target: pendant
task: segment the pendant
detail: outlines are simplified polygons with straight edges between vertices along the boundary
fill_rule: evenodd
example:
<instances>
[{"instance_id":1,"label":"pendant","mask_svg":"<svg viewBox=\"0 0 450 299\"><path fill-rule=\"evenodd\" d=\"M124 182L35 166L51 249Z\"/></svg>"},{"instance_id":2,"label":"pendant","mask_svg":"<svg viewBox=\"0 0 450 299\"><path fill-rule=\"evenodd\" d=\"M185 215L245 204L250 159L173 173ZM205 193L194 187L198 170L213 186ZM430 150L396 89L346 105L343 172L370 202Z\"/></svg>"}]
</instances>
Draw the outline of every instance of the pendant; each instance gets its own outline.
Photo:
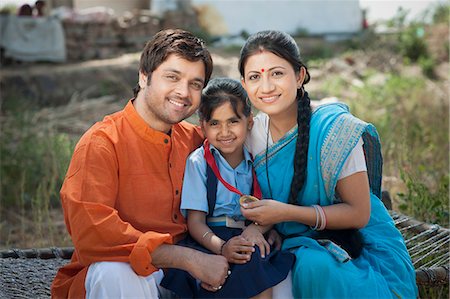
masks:
<instances>
[{"instance_id":1,"label":"pendant","mask_svg":"<svg viewBox=\"0 0 450 299\"><path fill-rule=\"evenodd\" d=\"M254 201L258 201L259 199L251 195L244 195L240 197L239 201L241 205L245 203L254 202Z\"/></svg>"}]
</instances>

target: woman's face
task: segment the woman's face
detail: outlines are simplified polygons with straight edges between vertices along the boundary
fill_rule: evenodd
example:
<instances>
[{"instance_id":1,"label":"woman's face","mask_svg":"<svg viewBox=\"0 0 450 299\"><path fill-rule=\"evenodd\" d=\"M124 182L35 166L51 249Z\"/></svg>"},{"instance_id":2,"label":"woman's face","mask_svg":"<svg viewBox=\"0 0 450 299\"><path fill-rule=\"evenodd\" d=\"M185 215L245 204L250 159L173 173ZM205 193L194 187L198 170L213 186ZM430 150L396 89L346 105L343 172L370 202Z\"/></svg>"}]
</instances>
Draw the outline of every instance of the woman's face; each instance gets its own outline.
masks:
<instances>
[{"instance_id":1,"label":"woman's face","mask_svg":"<svg viewBox=\"0 0 450 299\"><path fill-rule=\"evenodd\" d=\"M250 100L257 109L271 116L282 114L292 109L296 109L297 104L296 101L297 89L301 86L305 76L304 69L300 72L296 74L290 63L286 60L268 51L263 51L249 56L244 66L244 78L242 78L242 85L246 90Z\"/></svg>"}]
</instances>

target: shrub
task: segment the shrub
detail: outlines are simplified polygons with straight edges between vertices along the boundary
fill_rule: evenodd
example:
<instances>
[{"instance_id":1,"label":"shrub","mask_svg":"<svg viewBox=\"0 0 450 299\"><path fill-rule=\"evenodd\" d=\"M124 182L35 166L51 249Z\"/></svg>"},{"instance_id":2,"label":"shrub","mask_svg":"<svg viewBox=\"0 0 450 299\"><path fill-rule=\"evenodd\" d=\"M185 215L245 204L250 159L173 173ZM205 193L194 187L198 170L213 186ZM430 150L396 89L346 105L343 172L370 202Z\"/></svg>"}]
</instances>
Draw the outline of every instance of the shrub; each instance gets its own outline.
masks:
<instances>
[{"instance_id":1,"label":"shrub","mask_svg":"<svg viewBox=\"0 0 450 299\"><path fill-rule=\"evenodd\" d=\"M33 118L33 114L30 112L2 119L2 136L0 140L1 189L1 206L6 207L16 207L45 209L59 204L59 192L72 152L75 143L66 135L57 133L51 128L47 128L39 124L37 120Z\"/></svg>"},{"instance_id":2,"label":"shrub","mask_svg":"<svg viewBox=\"0 0 450 299\"><path fill-rule=\"evenodd\" d=\"M430 223L436 223L444 226L448 226L449 220L449 203L448 199L449 189L449 176L444 174L437 183L436 190L432 190L424 181L417 176L404 172L401 174L402 180L406 182L407 190L407 194L401 193L398 194L401 201L399 207L401 211L408 215L413 215L423 221Z\"/></svg>"}]
</instances>

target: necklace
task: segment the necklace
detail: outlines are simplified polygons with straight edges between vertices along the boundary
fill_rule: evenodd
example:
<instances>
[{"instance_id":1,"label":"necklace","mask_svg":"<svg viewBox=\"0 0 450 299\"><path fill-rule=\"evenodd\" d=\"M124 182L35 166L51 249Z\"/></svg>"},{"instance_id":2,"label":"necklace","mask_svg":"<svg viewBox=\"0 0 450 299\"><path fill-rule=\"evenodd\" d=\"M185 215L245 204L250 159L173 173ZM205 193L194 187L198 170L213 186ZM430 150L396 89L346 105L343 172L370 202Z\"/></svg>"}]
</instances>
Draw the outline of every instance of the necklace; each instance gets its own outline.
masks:
<instances>
[{"instance_id":1,"label":"necklace","mask_svg":"<svg viewBox=\"0 0 450 299\"><path fill-rule=\"evenodd\" d=\"M270 183L269 175L268 158L268 147L270 128L270 119L269 117L268 124L268 125L266 137L266 144L265 159L266 173L266 177L268 185L270 196L271 199L273 199L272 189Z\"/></svg>"}]
</instances>

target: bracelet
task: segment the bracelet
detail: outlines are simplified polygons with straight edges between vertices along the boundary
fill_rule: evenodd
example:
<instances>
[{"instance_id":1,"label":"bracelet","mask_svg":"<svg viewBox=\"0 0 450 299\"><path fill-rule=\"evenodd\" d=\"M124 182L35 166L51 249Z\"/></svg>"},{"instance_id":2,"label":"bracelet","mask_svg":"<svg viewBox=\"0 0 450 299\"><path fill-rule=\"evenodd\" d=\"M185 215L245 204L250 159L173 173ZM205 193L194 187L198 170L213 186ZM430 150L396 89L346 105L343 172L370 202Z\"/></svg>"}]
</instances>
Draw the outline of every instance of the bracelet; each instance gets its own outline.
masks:
<instances>
[{"instance_id":1,"label":"bracelet","mask_svg":"<svg viewBox=\"0 0 450 299\"><path fill-rule=\"evenodd\" d=\"M207 231L202 235L202 239L203 239L210 233L212 233L212 231Z\"/></svg>"},{"instance_id":2,"label":"bracelet","mask_svg":"<svg viewBox=\"0 0 450 299\"><path fill-rule=\"evenodd\" d=\"M225 245L227 242L225 242L227 241L223 242L220 248L220 255L222 255L223 251L223 249Z\"/></svg>"},{"instance_id":3,"label":"bracelet","mask_svg":"<svg viewBox=\"0 0 450 299\"><path fill-rule=\"evenodd\" d=\"M314 227L310 226L310 227L312 230L316 230L318 229L320 224L319 225L319 220L320 216L319 215L320 212L319 212L317 207L319 206L316 205L311 206L313 207L315 211L316 219L315 225Z\"/></svg>"},{"instance_id":4,"label":"bracelet","mask_svg":"<svg viewBox=\"0 0 450 299\"><path fill-rule=\"evenodd\" d=\"M326 227L327 222L326 217L326 215L322 207L321 206L317 206L319 213L321 217L321 223L319 228L316 229L320 231L325 229Z\"/></svg>"}]
</instances>

